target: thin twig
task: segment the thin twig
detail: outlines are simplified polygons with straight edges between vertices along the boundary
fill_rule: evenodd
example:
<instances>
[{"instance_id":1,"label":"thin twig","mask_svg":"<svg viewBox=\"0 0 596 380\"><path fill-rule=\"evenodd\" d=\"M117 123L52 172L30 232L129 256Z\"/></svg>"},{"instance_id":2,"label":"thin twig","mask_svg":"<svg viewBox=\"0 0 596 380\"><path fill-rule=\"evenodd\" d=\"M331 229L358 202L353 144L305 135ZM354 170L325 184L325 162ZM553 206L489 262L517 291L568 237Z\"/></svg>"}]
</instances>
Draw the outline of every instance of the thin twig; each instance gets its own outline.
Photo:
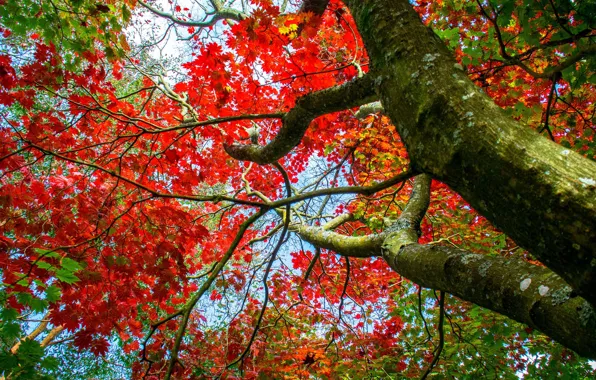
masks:
<instances>
[{"instance_id":1,"label":"thin twig","mask_svg":"<svg viewBox=\"0 0 596 380\"><path fill-rule=\"evenodd\" d=\"M434 358L425 372L420 379L422 380L426 379L439 360L444 344L444 328L443 330L444 325L445 305L445 292L440 291L439 304L440 310L438 331L439 329L439 344L434 351Z\"/></svg>"},{"instance_id":2,"label":"thin twig","mask_svg":"<svg viewBox=\"0 0 596 380\"><path fill-rule=\"evenodd\" d=\"M558 81L561 77L561 75L558 71L557 73L553 74L552 83L547 102L547 107L545 113L545 120L543 128L538 132L542 133L545 129L552 141L555 141L553 134L549 126L549 118L551 111L552 106L554 102L553 101L556 88ZM556 103L556 98L555 101Z\"/></svg>"}]
</instances>

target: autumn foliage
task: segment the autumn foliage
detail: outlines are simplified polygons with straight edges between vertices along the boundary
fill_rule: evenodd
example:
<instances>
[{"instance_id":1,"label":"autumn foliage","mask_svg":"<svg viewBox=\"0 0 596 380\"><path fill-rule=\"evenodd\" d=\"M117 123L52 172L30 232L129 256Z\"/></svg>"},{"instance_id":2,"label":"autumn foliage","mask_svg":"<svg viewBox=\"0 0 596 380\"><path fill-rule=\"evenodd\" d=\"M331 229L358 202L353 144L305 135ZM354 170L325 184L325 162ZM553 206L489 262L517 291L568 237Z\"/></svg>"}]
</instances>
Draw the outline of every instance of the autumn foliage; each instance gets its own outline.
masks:
<instances>
[{"instance_id":1,"label":"autumn foliage","mask_svg":"<svg viewBox=\"0 0 596 380\"><path fill-rule=\"evenodd\" d=\"M232 158L225 150L231 146L250 144L248 129L259 126L258 146L274 140L298 100L309 94L353 81L368 73L370 61L349 10L339 1L331 0L322 14L300 8L299 2L256 0L226 6L218 1L202 1L209 14L193 3L112 0L107 2L0 0L0 192L1 346L0 370L7 379L68 374L72 377L222 378L419 378L434 360L441 327L445 348L433 370L445 377L514 376L519 373L594 376L587 362L542 335L477 306L424 289L399 276L380 258L347 258L307 243L296 231L296 225L320 227L342 214L351 216L334 231L353 237L381 233L401 212L413 187L409 179L371 194L333 193L333 189L378 184L408 171L408 153L390 120L380 112L359 115L356 107L315 117L297 146L275 164L261 165ZM516 1L454 1L414 2L415 9L452 50L462 70L516 120L592 160L595 156L596 69L593 53L596 8L588 2ZM433 181L430 207L421 226L421 243L442 243L484 254L535 260L489 223L444 184ZM74 360L70 370L59 364L63 360ZM566 62L584 50L589 51L573 62Z\"/></svg>"}]
</instances>

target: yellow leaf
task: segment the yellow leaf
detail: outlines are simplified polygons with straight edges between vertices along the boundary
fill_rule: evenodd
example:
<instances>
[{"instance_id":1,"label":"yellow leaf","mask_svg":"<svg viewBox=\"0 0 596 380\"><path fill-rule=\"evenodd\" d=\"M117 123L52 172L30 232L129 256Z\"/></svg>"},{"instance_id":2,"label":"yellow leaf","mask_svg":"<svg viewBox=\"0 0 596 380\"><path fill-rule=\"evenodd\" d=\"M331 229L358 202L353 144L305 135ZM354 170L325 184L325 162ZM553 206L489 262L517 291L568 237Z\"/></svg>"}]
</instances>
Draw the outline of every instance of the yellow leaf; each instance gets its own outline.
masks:
<instances>
[{"instance_id":1,"label":"yellow leaf","mask_svg":"<svg viewBox=\"0 0 596 380\"><path fill-rule=\"evenodd\" d=\"M120 34L119 36L119 40L122 48L126 51L130 51L130 47L128 43L124 34Z\"/></svg>"}]
</instances>

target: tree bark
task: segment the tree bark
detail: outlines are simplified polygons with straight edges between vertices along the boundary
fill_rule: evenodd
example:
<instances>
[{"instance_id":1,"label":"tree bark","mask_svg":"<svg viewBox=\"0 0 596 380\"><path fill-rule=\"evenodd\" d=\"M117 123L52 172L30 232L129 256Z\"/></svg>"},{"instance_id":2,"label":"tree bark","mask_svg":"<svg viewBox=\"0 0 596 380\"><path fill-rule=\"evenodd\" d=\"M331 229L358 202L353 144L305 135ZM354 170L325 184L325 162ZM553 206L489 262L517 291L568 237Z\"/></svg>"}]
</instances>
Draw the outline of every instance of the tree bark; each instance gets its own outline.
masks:
<instances>
[{"instance_id":1,"label":"tree bark","mask_svg":"<svg viewBox=\"0 0 596 380\"><path fill-rule=\"evenodd\" d=\"M376 100L377 95L374 89L374 78L369 74L342 85L311 93L300 98L292 109L283 118L283 125L274 138L268 144L261 146L253 144L236 144L223 146L227 153L232 157L238 160L254 162L260 164L266 164L274 162L283 157L300 143L312 120L319 116L363 105Z\"/></svg>"},{"instance_id":2,"label":"tree bark","mask_svg":"<svg viewBox=\"0 0 596 380\"><path fill-rule=\"evenodd\" d=\"M316 246L333 250L339 254L350 257L367 257L382 256L397 273L424 287L441 290L497 312L540 331L583 356L596 360L596 313L593 306L583 298L573 294L571 287L560 277L547 268L533 265L518 259L505 259L501 257L478 254L451 247L417 244L420 233L419 225L429 205L430 193L430 176L421 175L416 178L413 190L407 205L397 221L384 232L363 237L348 237L329 231L337 224L331 223L322 227L299 227L293 228L302 238Z\"/></svg>"},{"instance_id":3,"label":"tree bark","mask_svg":"<svg viewBox=\"0 0 596 380\"><path fill-rule=\"evenodd\" d=\"M370 58L373 73L379 78L375 83L386 114L390 117L408 150L414 169L427 173L447 184L464 197L475 209L569 283L577 293L596 306L596 163L554 143L512 120L469 80L443 43L420 19L407 0L344 0L354 17Z\"/></svg>"},{"instance_id":4,"label":"tree bark","mask_svg":"<svg viewBox=\"0 0 596 380\"><path fill-rule=\"evenodd\" d=\"M571 287L556 274L544 267L539 267L520 260L477 254L451 247L434 245L406 244L396 254L385 254L386 261L397 273L424 287L446 291L462 299L492 310L538 330L584 357L596 359L596 316L593 306L583 298L573 294Z\"/></svg>"}]
</instances>

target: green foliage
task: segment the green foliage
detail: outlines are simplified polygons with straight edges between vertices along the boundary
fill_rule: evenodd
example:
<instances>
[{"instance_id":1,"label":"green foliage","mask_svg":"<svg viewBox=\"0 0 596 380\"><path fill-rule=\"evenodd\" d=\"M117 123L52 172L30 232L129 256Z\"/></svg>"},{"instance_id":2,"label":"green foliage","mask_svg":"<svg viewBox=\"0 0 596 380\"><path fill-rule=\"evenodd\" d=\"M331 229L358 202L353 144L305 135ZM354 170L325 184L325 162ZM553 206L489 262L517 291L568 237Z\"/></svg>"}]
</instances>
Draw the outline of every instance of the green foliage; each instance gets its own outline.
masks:
<instances>
[{"instance_id":1,"label":"green foliage","mask_svg":"<svg viewBox=\"0 0 596 380\"><path fill-rule=\"evenodd\" d=\"M474 305L459 301L456 297L448 296L446 304L446 316L444 328L445 342L440 361L432 373L439 378L475 379L483 378L518 379L521 374L527 373L530 378L543 378L553 376L560 378L579 379L593 378L596 373L588 361L580 358L567 349L540 334L503 316ZM426 368L428 362L420 361L420 358L428 358L438 341L438 311L437 302L434 292L423 290L420 300L415 287L408 285L408 296L400 300L403 306L393 311L406 322L406 327L399 336L410 360L418 360L421 368ZM427 325L430 336L426 333L425 324ZM422 314L418 311L420 303Z\"/></svg>"},{"instance_id":2,"label":"green foliage","mask_svg":"<svg viewBox=\"0 0 596 380\"><path fill-rule=\"evenodd\" d=\"M114 337L114 346L105 357L99 357L89 352L83 352L69 345L65 345L53 346L47 350L52 353L52 357L59 358L59 366L52 368L47 368L47 374L53 378L58 379L80 380L95 379L101 380L124 379L131 378L131 364L138 360L136 353L126 354L123 352L120 340Z\"/></svg>"},{"instance_id":3,"label":"green foliage","mask_svg":"<svg viewBox=\"0 0 596 380\"><path fill-rule=\"evenodd\" d=\"M71 69L82 63L83 54L103 51L109 59L123 57L128 47L125 39L121 33L124 27L130 20L132 2L127 1L108 3L85 0L68 1L60 0L51 2L47 1L19 0L5 0L0 7L0 18L2 25L11 32L13 40L18 44L26 44L36 41L53 44L62 54L65 66Z\"/></svg>"},{"instance_id":4,"label":"green foliage","mask_svg":"<svg viewBox=\"0 0 596 380\"><path fill-rule=\"evenodd\" d=\"M0 373L4 374L5 378L18 380L33 379L52 379L52 377L44 373L45 371L57 368L58 359L53 357L44 357L45 351L36 340L28 339L24 339L20 344L17 351L13 354L12 352L4 352L0 353Z\"/></svg>"}]
</instances>

